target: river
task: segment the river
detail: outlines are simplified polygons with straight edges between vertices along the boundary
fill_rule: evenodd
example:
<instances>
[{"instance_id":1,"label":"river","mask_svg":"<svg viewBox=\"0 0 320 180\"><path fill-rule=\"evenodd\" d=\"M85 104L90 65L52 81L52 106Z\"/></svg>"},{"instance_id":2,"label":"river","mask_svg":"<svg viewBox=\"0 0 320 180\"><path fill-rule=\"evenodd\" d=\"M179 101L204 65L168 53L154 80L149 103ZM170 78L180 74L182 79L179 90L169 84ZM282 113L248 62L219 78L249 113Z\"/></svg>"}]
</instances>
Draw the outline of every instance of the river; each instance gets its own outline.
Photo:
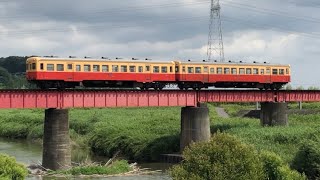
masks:
<instances>
[{"instance_id":1,"label":"river","mask_svg":"<svg viewBox=\"0 0 320 180\"><path fill-rule=\"evenodd\" d=\"M42 148L40 144L31 142L24 140L16 140L0 138L0 153L9 155L15 157L17 161L26 165L35 164L40 164L42 157ZM82 178L80 179L93 180L97 180L95 179L101 180L105 179L110 180L150 180L148 179L157 180L168 180L172 179L165 173L165 171L170 165L163 163L145 163L145 164L138 165L142 168L149 168L152 170L162 170L163 172L150 175L140 175L128 176L124 176L101 178ZM67 178L37 177L33 176L29 176L26 180L63 180ZM72 179L79 179L78 177Z\"/></svg>"}]
</instances>

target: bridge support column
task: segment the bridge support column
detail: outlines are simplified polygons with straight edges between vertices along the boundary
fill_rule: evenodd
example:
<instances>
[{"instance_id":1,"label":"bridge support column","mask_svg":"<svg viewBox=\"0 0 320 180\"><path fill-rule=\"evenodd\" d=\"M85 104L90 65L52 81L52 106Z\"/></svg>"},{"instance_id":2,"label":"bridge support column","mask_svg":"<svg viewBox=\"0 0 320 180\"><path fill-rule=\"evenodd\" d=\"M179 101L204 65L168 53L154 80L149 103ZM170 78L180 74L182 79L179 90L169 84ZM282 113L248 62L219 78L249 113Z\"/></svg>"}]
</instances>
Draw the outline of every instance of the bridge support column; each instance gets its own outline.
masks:
<instances>
[{"instance_id":1,"label":"bridge support column","mask_svg":"<svg viewBox=\"0 0 320 180\"><path fill-rule=\"evenodd\" d=\"M70 168L71 164L71 151L69 134L68 109L46 109L45 112L44 133L43 140L43 150L42 163L43 167L48 169L55 170Z\"/></svg>"},{"instance_id":2,"label":"bridge support column","mask_svg":"<svg viewBox=\"0 0 320 180\"><path fill-rule=\"evenodd\" d=\"M209 109L208 108L205 104L202 104L198 103L198 107L183 107L181 111L181 124L180 145L180 151L182 152L186 146L188 146L191 142L208 141L209 141L211 136L210 131Z\"/></svg>"},{"instance_id":3,"label":"bridge support column","mask_svg":"<svg viewBox=\"0 0 320 180\"><path fill-rule=\"evenodd\" d=\"M260 121L262 126L288 126L287 106L287 103L270 102L261 103Z\"/></svg>"}]
</instances>

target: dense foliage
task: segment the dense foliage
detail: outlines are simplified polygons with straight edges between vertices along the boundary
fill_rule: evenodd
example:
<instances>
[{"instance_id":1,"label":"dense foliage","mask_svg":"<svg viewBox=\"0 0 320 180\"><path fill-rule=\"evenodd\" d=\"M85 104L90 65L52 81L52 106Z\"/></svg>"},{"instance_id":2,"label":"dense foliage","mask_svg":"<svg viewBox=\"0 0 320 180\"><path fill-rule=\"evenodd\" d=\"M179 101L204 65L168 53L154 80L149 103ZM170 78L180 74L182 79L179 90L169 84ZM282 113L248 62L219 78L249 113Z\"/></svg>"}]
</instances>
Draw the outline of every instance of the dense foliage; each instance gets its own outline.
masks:
<instances>
[{"instance_id":1,"label":"dense foliage","mask_svg":"<svg viewBox=\"0 0 320 180\"><path fill-rule=\"evenodd\" d=\"M300 147L292 163L292 167L302 173L305 173L308 177L310 179L320 179L320 143L316 141L309 140L309 141L304 142Z\"/></svg>"},{"instance_id":2,"label":"dense foliage","mask_svg":"<svg viewBox=\"0 0 320 180\"><path fill-rule=\"evenodd\" d=\"M284 163L282 159L279 156L272 152L263 151L260 155L261 161L262 159L264 169L265 177L270 180L302 180L307 178L303 175L294 170L291 170L288 164Z\"/></svg>"},{"instance_id":3,"label":"dense foliage","mask_svg":"<svg viewBox=\"0 0 320 180\"><path fill-rule=\"evenodd\" d=\"M15 159L6 155L0 154L0 179L3 180L24 180L28 173L26 168L22 165L17 163Z\"/></svg>"},{"instance_id":4,"label":"dense foliage","mask_svg":"<svg viewBox=\"0 0 320 180\"><path fill-rule=\"evenodd\" d=\"M203 179L222 180L229 179L227 180L250 179L265 179L263 168L263 165L259 158L258 152L252 147L242 143L236 139L236 138L226 134L222 134L218 133L218 134L214 136L209 143L204 142L191 145L191 147L186 149L183 153L184 160L181 164L174 167L171 172L171 176L175 179Z\"/></svg>"}]
</instances>

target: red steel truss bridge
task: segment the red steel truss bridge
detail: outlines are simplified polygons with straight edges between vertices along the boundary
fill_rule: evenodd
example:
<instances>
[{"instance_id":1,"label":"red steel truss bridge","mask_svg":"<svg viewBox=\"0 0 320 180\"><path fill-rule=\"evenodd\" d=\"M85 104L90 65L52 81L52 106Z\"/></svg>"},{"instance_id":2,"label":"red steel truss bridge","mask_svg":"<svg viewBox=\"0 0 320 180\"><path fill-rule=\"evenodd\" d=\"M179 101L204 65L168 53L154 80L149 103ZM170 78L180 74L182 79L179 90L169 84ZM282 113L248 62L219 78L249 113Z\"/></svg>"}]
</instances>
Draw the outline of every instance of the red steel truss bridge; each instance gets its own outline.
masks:
<instances>
[{"instance_id":1,"label":"red steel truss bridge","mask_svg":"<svg viewBox=\"0 0 320 180\"><path fill-rule=\"evenodd\" d=\"M295 102L299 101L306 102L313 102L320 101L320 91L306 90L290 90L270 91L248 90L216 90L188 91L174 90L152 91L128 90L88 90L79 89L75 90L0 90L0 109L15 108L56 108L60 109L73 108L88 108L93 107L97 108L108 107L141 107L174 106L196 106L198 102L271 102Z\"/></svg>"}]
</instances>

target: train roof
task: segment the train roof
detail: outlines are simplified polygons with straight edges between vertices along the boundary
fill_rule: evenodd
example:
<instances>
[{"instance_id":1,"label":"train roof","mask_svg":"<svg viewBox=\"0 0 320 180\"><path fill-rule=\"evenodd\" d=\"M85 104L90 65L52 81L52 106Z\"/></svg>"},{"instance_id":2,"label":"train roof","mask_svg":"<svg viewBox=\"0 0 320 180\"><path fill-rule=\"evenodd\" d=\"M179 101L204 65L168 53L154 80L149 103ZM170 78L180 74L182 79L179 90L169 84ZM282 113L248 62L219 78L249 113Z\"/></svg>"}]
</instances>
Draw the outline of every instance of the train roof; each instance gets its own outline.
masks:
<instances>
[{"instance_id":1,"label":"train roof","mask_svg":"<svg viewBox=\"0 0 320 180\"><path fill-rule=\"evenodd\" d=\"M171 64L177 62L181 64L190 65L205 65L203 64L212 65L233 65L242 66L240 65L247 66L291 66L288 64L276 64L264 62L256 62L250 63L239 61L241 62L218 62L198 61L187 61L177 60L165 61L153 60L149 59L143 60L133 59L135 60L125 59L106 59L100 58L102 59L92 58L70 58L46 57L42 57L38 56L36 57L29 57L31 58L35 58L39 60L61 61L77 61L96 62L117 62L136 63L146 63L146 62L150 63L167 64Z\"/></svg>"},{"instance_id":2,"label":"train roof","mask_svg":"<svg viewBox=\"0 0 320 180\"><path fill-rule=\"evenodd\" d=\"M134 59L136 60L124 59L104 59L86 58L64 58L46 57L34 57L32 58L37 58L38 60L42 60L59 61L78 61L95 62L118 62L135 63L147 63L145 62L152 63L166 64L170 63L171 64L176 62L174 61L158 61L160 60L154 61L149 59L145 60L140 60Z\"/></svg>"},{"instance_id":3,"label":"train roof","mask_svg":"<svg viewBox=\"0 0 320 180\"><path fill-rule=\"evenodd\" d=\"M235 65L239 66L243 65L244 66L249 66L247 65L252 66L291 66L288 64L278 64L270 63L262 62L264 63L258 62L254 62L250 63L244 62L197 62L193 61L195 62L189 61L181 61L180 60L181 64L185 64L198 65L208 64L209 65Z\"/></svg>"}]
</instances>

